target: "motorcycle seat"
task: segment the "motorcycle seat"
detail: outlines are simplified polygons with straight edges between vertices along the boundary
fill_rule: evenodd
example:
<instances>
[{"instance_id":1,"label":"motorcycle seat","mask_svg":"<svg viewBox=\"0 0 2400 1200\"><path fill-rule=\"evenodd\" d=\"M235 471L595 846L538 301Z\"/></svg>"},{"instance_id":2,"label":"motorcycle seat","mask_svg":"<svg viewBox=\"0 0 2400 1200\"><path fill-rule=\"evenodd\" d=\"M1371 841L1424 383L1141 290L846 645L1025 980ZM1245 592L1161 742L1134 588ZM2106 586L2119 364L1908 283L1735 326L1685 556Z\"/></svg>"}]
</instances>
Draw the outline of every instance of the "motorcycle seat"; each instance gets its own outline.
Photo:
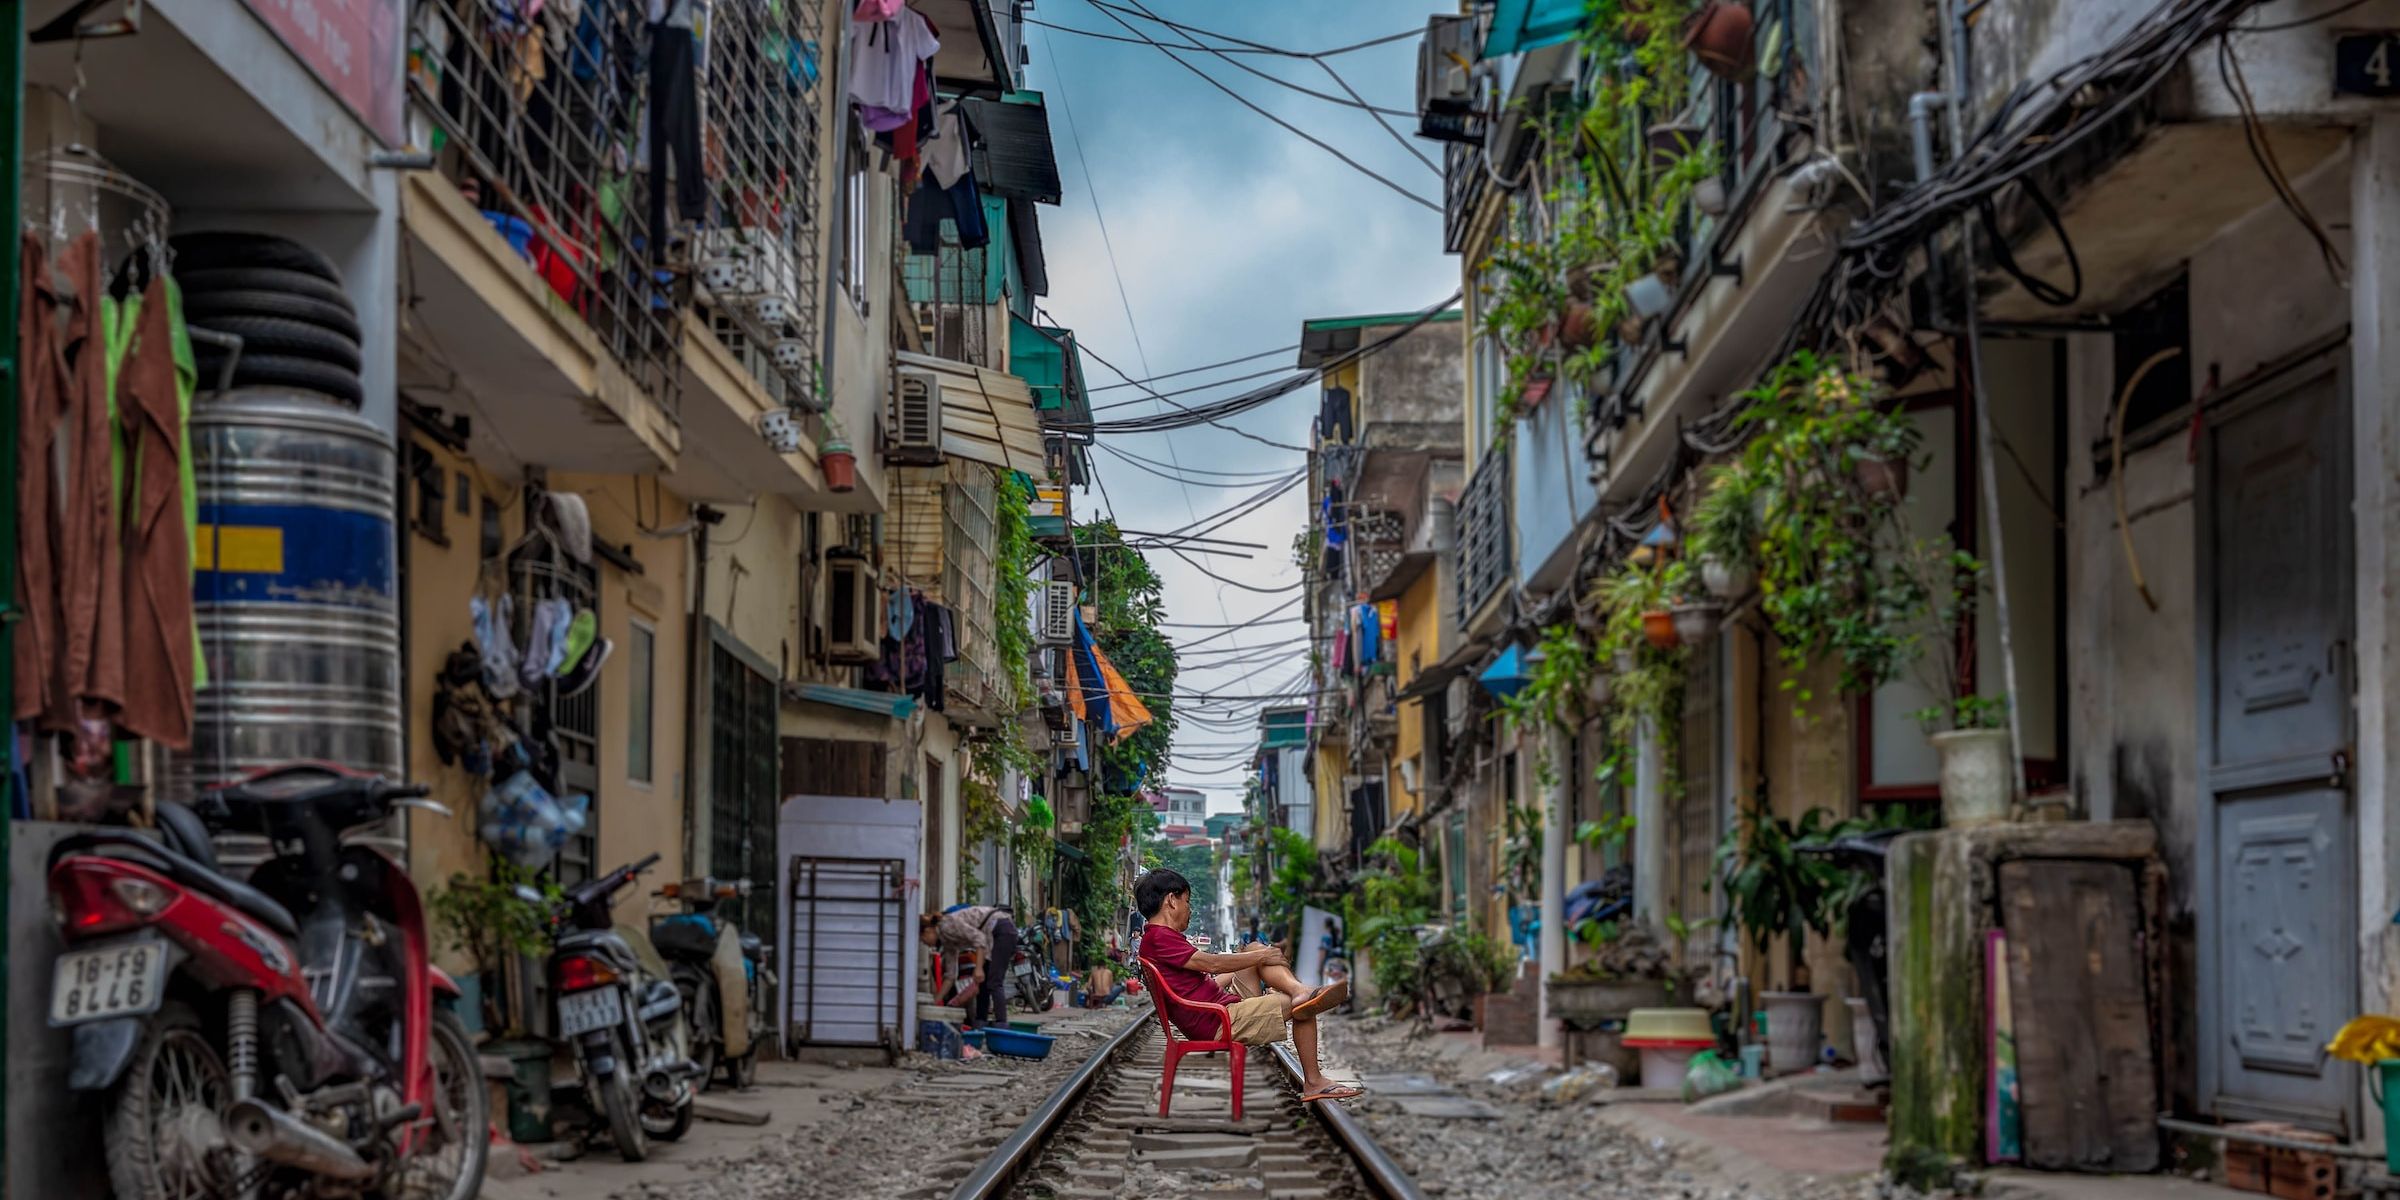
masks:
<instances>
[{"instance_id":1,"label":"motorcycle seat","mask_svg":"<svg viewBox=\"0 0 2400 1200\"><path fill-rule=\"evenodd\" d=\"M196 814L178 802L160 802L155 809L164 843L129 833L97 832L81 836L91 841L129 849L178 882L215 897L290 939L298 936L297 922L286 907L256 888L224 874L216 859L213 844Z\"/></svg>"}]
</instances>

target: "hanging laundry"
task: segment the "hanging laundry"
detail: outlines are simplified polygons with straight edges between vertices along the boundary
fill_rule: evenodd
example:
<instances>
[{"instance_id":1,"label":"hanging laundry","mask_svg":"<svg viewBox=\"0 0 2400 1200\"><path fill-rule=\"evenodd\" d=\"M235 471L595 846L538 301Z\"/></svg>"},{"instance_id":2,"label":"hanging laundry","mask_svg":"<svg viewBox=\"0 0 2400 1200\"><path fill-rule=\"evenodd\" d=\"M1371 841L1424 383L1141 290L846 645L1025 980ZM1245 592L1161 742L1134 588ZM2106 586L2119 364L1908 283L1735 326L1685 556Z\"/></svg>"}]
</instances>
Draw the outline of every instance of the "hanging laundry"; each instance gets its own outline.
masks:
<instances>
[{"instance_id":1,"label":"hanging laundry","mask_svg":"<svg viewBox=\"0 0 2400 1200\"><path fill-rule=\"evenodd\" d=\"M185 451L181 392L165 275L154 275L143 294L129 302L130 345L119 369L119 423L126 441L126 638L126 703L118 718L122 729L176 750L189 748L193 723L195 654L191 551L180 474Z\"/></svg>"},{"instance_id":2,"label":"hanging laundry","mask_svg":"<svg viewBox=\"0 0 2400 1200\"><path fill-rule=\"evenodd\" d=\"M170 276L165 287L170 324L170 344L175 364L179 426L183 451L178 460L179 485L187 547L192 557L192 571L187 574L187 587L196 574L199 543L197 528L198 510L195 462L190 450L189 433L190 413L198 382L197 364L183 312L181 286ZM192 685L195 691L208 687L208 667L194 619L190 633L193 657Z\"/></svg>"},{"instance_id":3,"label":"hanging laundry","mask_svg":"<svg viewBox=\"0 0 2400 1200\"><path fill-rule=\"evenodd\" d=\"M1382 623L1374 605L1370 603L1361 603L1351 610L1351 617L1359 630L1359 664L1362 669L1376 663L1380 656Z\"/></svg>"},{"instance_id":4,"label":"hanging laundry","mask_svg":"<svg viewBox=\"0 0 2400 1200\"><path fill-rule=\"evenodd\" d=\"M971 172L960 176L953 186L946 189L937 187L929 173L911 194L903 232L912 251L926 255L936 254L947 245L953 244L969 249L985 247L990 239L981 196ZM946 218L952 223L956 241L945 238L942 223Z\"/></svg>"},{"instance_id":5,"label":"hanging laundry","mask_svg":"<svg viewBox=\"0 0 2400 1200\"><path fill-rule=\"evenodd\" d=\"M705 169L700 152L701 30L705 28L704 0L651 0L649 83L649 227L652 247L662 250L670 245L666 217L670 154L673 159L673 185L677 213L684 222L699 222L705 215L707 196Z\"/></svg>"},{"instance_id":6,"label":"hanging laundry","mask_svg":"<svg viewBox=\"0 0 2400 1200\"><path fill-rule=\"evenodd\" d=\"M65 712L67 691L58 670L64 635L64 592L59 579L63 533L53 477L54 450L68 411L71 386L58 331L58 312L73 301L56 291L46 241L30 231L21 237L19 355L21 364L19 458L14 465L20 523L15 601L21 616L12 629L15 671L12 713L16 720L42 719L44 728L53 727L51 717Z\"/></svg>"},{"instance_id":7,"label":"hanging laundry","mask_svg":"<svg viewBox=\"0 0 2400 1200\"><path fill-rule=\"evenodd\" d=\"M61 432L70 439L71 472L61 518L64 550L59 575L65 594L64 660L60 672L76 711L61 716L78 734L79 760L106 754L107 725L123 702L125 673L123 570L108 386L108 346L98 301L105 284L97 233L85 233L71 243L65 263L65 284L75 298L63 350L70 369L69 406ZM102 722L95 746L92 722Z\"/></svg>"},{"instance_id":8,"label":"hanging laundry","mask_svg":"<svg viewBox=\"0 0 2400 1200\"><path fill-rule=\"evenodd\" d=\"M912 632L915 622L915 607L909 590L895 588L887 598L886 635L896 639L904 639Z\"/></svg>"},{"instance_id":9,"label":"hanging laundry","mask_svg":"<svg viewBox=\"0 0 2400 1200\"><path fill-rule=\"evenodd\" d=\"M571 608L563 599L548 598L535 601L531 630L527 638L518 675L527 687L538 687L556 672L555 659L563 654L560 625L571 617Z\"/></svg>"},{"instance_id":10,"label":"hanging laundry","mask_svg":"<svg viewBox=\"0 0 2400 1200\"><path fill-rule=\"evenodd\" d=\"M495 603L478 594L470 599L470 611L476 644L483 658L483 679L485 688L495 700L508 700L519 693L518 658L510 628L514 612L513 596L502 595Z\"/></svg>"},{"instance_id":11,"label":"hanging laundry","mask_svg":"<svg viewBox=\"0 0 2400 1200\"><path fill-rule=\"evenodd\" d=\"M1396 643L1398 638L1399 606L1397 600L1385 600L1377 603L1375 607L1380 621L1382 640L1387 644Z\"/></svg>"},{"instance_id":12,"label":"hanging laundry","mask_svg":"<svg viewBox=\"0 0 2400 1200\"><path fill-rule=\"evenodd\" d=\"M862 107L913 113L914 84L921 64L933 58L941 45L931 25L922 16L903 6L892 20L854 23L849 32L847 46L851 64L850 97Z\"/></svg>"},{"instance_id":13,"label":"hanging laundry","mask_svg":"<svg viewBox=\"0 0 2400 1200\"><path fill-rule=\"evenodd\" d=\"M929 142L922 148L925 169L935 183L944 189L950 188L971 172L971 130L958 99L943 99L937 106L933 119L934 131Z\"/></svg>"}]
</instances>

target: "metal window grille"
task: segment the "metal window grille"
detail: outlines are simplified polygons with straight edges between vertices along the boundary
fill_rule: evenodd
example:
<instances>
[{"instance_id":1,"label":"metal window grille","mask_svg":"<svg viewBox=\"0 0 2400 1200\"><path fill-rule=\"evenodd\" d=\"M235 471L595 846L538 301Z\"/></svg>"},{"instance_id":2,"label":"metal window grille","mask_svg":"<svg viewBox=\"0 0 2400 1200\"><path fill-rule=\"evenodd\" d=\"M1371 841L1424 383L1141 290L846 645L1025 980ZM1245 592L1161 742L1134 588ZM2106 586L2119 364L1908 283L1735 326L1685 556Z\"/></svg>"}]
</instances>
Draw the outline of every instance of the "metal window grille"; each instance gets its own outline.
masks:
<instances>
[{"instance_id":1,"label":"metal window grille","mask_svg":"<svg viewBox=\"0 0 2400 1200\"><path fill-rule=\"evenodd\" d=\"M711 873L723 879L750 879L755 897L765 897L775 877L776 813L779 783L778 690L775 683L721 644L711 644L711 756L709 765ZM719 910L743 929L763 929L772 916L764 901L746 897L723 903Z\"/></svg>"},{"instance_id":2,"label":"metal window grille","mask_svg":"<svg viewBox=\"0 0 2400 1200\"><path fill-rule=\"evenodd\" d=\"M1506 583L1511 565L1507 518L1508 462L1506 453L1488 452L1469 481L1460 506L1460 603L1466 612L1471 614Z\"/></svg>"},{"instance_id":3,"label":"metal window grille","mask_svg":"<svg viewBox=\"0 0 2400 1200\"><path fill-rule=\"evenodd\" d=\"M613 358L670 413L675 412L684 298L647 229L650 179L633 159L648 112L648 83L641 65L648 41L642 4L547 5L530 19L516 0L423 0L415 5L409 33L409 87L423 114L432 120L439 167L521 252L564 303L596 333Z\"/></svg>"},{"instance_id":4,"label":"metal window grille","mask_svg":"<svg viewBox=\"0 0 2400 1200\"><path fill-rule=\"evenodd\" d=\"M574 884L595 875L600 820L598 755L599 697L601 688L597 680L576 694L562 695L557 679L546 679L528 691L531 703L519 706L536 727L522 731L531 734L540 732L532 713L546 712L549 738L557 750L559 799L578 794L593 797L582 832L569 838L561 848L554 868L560 884ZM536 603L547 598L564 599L577 612L597 607L597 572L594 566L572 562L549 537L536 537L519 547L509 558L509 572L516 610L511 634L520 648L530 637ZM528 491L526 504L538 502L538 493Z\"/></svg>"},{"instance_id":5,"label":"metal window grille","mask_svg":"<svg viewBox=\"0 0 2400 1200\"><path fill-rule=\"evenodd\" d=\"M814 407L818 391L824 229L819 181L831 90L824 79L830 63L822 38L824 4L799 0L718 0L711 6L704 116L704 153L711 161L713 226L703 237L703 257L739 265L736 286L709 295L711 328L774 399L788 405Z\"/></svg>"}]
</instances>

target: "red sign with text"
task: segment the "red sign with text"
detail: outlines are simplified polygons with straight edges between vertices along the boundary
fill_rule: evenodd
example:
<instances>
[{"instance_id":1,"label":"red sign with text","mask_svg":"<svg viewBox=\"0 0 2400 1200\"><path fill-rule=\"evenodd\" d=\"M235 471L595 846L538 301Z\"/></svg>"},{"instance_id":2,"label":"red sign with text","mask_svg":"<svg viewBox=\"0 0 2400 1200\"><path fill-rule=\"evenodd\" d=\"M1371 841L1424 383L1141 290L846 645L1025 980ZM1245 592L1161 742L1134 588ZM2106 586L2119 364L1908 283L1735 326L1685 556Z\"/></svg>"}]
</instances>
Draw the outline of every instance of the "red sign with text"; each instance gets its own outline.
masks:
<instances>
[{"instance_id":1,"label":"red sign with text","mask_svg":"<svg viewBox=\"0 0 2400 1200\"><path fill-rule=\"evenodd\" d=\"M402 142L403 103L401 33L405 0L245 0L308 68L388 146Z\"/></svg>"}]
</instances>

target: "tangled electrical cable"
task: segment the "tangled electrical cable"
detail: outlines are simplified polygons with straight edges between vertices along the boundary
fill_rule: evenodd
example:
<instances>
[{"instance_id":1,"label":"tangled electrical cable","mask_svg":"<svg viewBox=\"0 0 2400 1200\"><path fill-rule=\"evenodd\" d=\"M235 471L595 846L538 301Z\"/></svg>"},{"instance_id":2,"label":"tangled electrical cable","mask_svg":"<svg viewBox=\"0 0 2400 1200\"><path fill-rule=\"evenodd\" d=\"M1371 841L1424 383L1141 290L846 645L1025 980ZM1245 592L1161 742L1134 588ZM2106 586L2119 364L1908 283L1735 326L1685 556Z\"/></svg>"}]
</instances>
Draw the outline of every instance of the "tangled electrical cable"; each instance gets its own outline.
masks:
<instances>
[{"instance_id":1,"label":"tangled electrical cable","mask_svg":"<svg viewBox=\"0 0 2400 1200\"><path fill-rule=\"evenodd\" d=\"M1463 298L1463 288L1432 307L1420 310L1391 332L1311 367L1300 368L1284 379L1222 399L1194 405L1181 404L1160 393L1144 388L1149 395L1176 410L1133 417L1060 423L1053 427L1069 433L1097 435L1165 432L1218 422L1256 409L1313 382L1326 373L1360 361L1382 351L1457 305Z\"/></svg>"}]
</instances>

